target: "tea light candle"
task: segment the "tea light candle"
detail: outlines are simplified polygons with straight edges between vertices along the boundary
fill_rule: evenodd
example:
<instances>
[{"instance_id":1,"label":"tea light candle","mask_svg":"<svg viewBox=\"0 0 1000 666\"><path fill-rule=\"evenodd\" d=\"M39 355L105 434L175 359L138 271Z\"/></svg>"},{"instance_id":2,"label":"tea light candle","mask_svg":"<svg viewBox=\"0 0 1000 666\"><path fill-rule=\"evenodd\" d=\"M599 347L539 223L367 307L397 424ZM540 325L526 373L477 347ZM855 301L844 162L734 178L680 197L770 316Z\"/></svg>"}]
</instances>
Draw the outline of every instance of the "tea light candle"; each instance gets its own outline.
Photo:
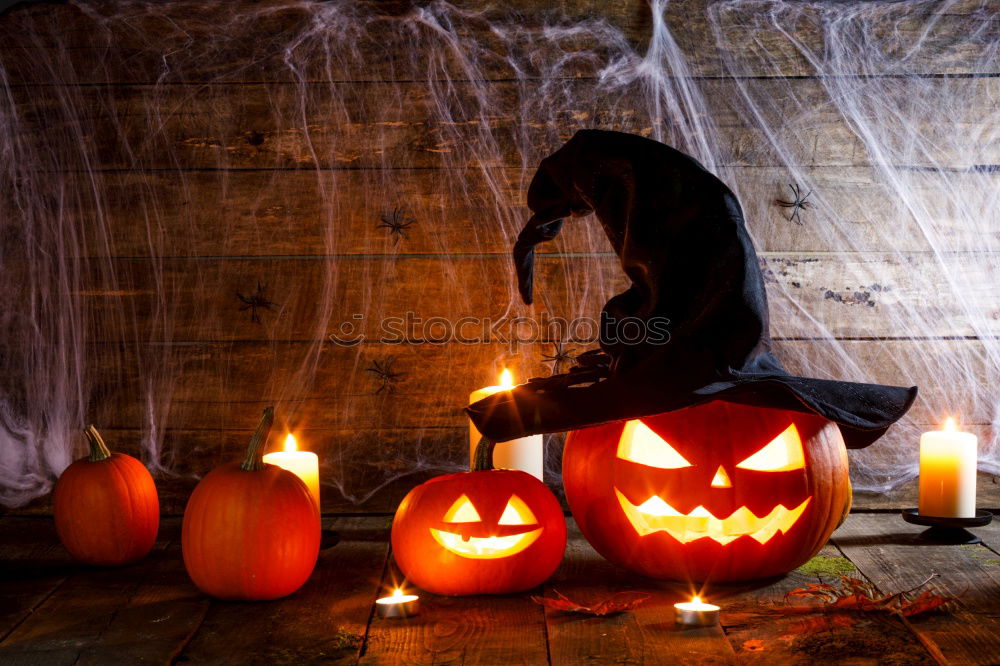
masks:
<instances>
[{"instance_id":1,"label":"tea light candle","mask_svg":"<svg viewBox=\"0 0 1000 666\"><path fill-rule=\"evenodd\" d=\"M400 619L414 616L419 614L419 597L416 595L404 595L402 589L396 588L390 596L377 599L376 601L377 617L387 619Z\"/></svg>"},{"instance_id":2,"label":"tea light candle","mask_svg":"<svg viewBox=\"0 0 1000 666\"><path fill-rule=\"evenodd\" d=\"M940 517L971 518L976 516L977 437L971 433L957 431L954 420L948 417L942 430L924 433L920 440L919 500L918 511L920 515Z\"/></svg>"},{"instance_id":3,"label":"tea light candle","mask_svg":"<svg viewBox=\"0 0 1000 666\"><path fill-rule=\"evenodd\" d=\"M719 622L720 607L718 606L702 602L697 595L689 602L679 602L674 605L675 611L675 623L680 625L689 626L713 626Z\"/></svg>"},{"instance_id":4,"label":"tea light candle","mask_svg":"<svg viewBox=\"0 0 1000 666\"><path fill-rule=\"evenodd\" d=\"M294 473L306 484L318 508L320 508L320 492L318 466L318 458L315 453L304 451L299 451L295 437L290 432L285 439L283 451L268 453L263 456L263 462L276 465Z\"/></svg>"},{"instance_id":5,"label":"tea light candle","mask_svg":"<svg viewBox=\"0 0 1000 666\"><path fill-rule=\"evenodd\" d=\"M534 435L495 444L493 464L497 469L511 469L524 471L543 481L543 435ZM485 387L472 392L469 398L470 404L496 393L510 390L514 387L513 378L509 370L505 369L501 372L500 385ZM482 436L470 419L470 467L475 458L475 450Z\"/></svg>"}]
</instances>

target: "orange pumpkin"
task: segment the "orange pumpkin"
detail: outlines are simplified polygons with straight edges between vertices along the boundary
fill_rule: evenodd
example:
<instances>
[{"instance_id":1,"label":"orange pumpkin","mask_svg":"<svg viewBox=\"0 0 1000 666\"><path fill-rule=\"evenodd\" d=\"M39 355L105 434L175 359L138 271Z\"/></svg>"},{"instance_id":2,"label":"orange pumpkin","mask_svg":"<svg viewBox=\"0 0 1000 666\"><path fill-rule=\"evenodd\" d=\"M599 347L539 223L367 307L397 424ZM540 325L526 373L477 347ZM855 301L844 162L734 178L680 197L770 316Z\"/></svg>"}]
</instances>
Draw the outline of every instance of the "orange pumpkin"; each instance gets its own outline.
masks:
<instances>
[{"instance_id":1,"label":"orange pumpkin","mask_svg":"<svg viewBox=\"0 0 1000 666\"><path fill-rule=\"evenodd\" d=\"M139 560L150 552L156 539L159 522L159 504L156 488L150 473L140 461L128 455L110 452L98 431L91 424L83 431L89 446L89 455L74 462L61 475L54 489L53 507L56 530L62 543L74 558L88 564L107 566L123 565Z\"/></svg>"},{"instance_id":2,"label":"orange pumpkin","mask_svg":"<svg viewBox=\"0 0 1000 666\"><path fill-rule=\"evenodd\" d=\"M837 425L813 414L716 402L626 422L620 422L572 432L565 445L563 471L567 500L583 534L602 555L617 564L654 578L700 581L737 581L782 574L804 563L821 549L851 504L846 449Z\"/></svg>"},{"instance_id":3,"label":"orange pumpkin","mask_svg":"<svg viewBox=\"0 0 1000 666\"><path fill-rule=\"evenodd\" d=\"M536 586L551 576L561 561L566 546L566 524L560 505L549 489L535 477L522 471L492 469L493 443L483 439L477 448L474 471L435 478L411 490L399 506L394 519L391 536L393 555L400 569L410 582L429 592L446 595L502 594L522 591Z\"/></svg>"},{"instance_id":4,"label":"orange pumpkin","mask_svg":"<svg viewBox=\"0 0 1000 666\"><path fill-rule=\"evenodd\" d=\"M318 510L305 483L293 473L262 461L263 452L273 419L273 407L268 407L250 442L244 461L221 466L205 476L192 493L185 510L182 528L182 552L188 574L199 589L216 598L238 600L267 600L287 596L301 587L312 573L318 557L320 541L320 519Z\"/></svg>"}]
</instances>

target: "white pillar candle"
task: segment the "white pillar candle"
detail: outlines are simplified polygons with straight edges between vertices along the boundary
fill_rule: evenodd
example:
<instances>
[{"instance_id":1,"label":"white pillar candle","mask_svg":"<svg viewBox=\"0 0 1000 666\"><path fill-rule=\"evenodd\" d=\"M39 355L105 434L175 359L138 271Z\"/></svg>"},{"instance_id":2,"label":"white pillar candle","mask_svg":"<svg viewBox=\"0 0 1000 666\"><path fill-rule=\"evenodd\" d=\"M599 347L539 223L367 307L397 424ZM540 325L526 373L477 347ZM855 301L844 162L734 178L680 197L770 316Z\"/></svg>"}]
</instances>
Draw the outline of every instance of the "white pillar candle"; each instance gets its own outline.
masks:
<instances>
[{"instance_id":1,"label":"white pillar candle","mask_svg":"<svg viewBox=\"0 0 1000 666\"><path fill-rule=\"evenodd\" d=\"M977 437L971 433L957 431L954 421L948 418L942 431L925 432L920 438L920 465L918 514L928 516L970 518L976 515L977 449Z\"/></svg>"},{"instance_id":2,"label":"white pillar candle","mask_svg":"<svg viewBox=\"0 0 1000 666\"><path fill-rule=\"evenodd\" d=\"M533 435L495 444L493 459L494 466L499 469L512 469L524 471L543 481L543 435ZM511 390L514 386L511 372L505 369L501 374L500 385L485 387L472 392L469 398L471 404L495 393ZM470 419L469 427L470 451L470 468L475 459L475 450L482 436Z\"/></svg>"},{"instance_id":3,"label":"white pillar candle","mask_svg":"<svg viewBox=\"0 0 1000 666\"><path fill-rule=\"evenodd\" d=\"M296 474L307 486L315 502L318 509L320 509L320 489L318 467L318 458L315 453L304 451L299 451L295 437L289 433L284 441L284 450L265 454L262 459L266 463L273 464Z\"/></svg>"}]
</instances>

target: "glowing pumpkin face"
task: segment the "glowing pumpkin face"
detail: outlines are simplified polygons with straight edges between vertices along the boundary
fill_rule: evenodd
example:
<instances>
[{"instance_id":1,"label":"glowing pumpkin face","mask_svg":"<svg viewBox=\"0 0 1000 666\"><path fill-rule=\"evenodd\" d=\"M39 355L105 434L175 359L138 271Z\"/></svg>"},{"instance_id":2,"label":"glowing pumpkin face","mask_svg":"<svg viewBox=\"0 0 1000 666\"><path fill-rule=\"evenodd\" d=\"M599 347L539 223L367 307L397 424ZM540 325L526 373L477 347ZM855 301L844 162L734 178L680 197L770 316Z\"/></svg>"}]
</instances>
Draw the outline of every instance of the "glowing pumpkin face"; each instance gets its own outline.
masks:
<instances>
[{"instance_id":1,"label":"glowing pumpkin face","mask_svg":"<svg viewBox=\"0 0 1000 666\"><path fill-rule=\"evenodd\" d=\"M431 535L443 548L459 556L476 559L490 559L510 556L519 553L532 544L543 532L530 508L517 495L511 495L493 530L484 528L482 519L469 498L463 494L445 514L443 528L430 528ZM484 533L491 531L497 533L475 536L475 532Z\"/></svg>"},{"instance_id":2,"label":"glowing pumpkin face","mask_svg":"<svg viewBox=\"0 0 1000 666\"><path fill-rule=\"evenodd\" d=\"M413 489L401 503L393 522L392 535L393 554L400 568L409 581L430 592L447 595L494 594L522 591L538 585L551 575L561 560L566 541L566 526L559 503L544 484L525 472L505 470L490 470L439 477Z\"/></svg>"},{"instance_id":3,"label":"glowing pumpkin face","mask_svg":"<svg viewBox=\"0 0 1000 666\"><path fill-rule=\"evenodd\" d=\"M846 450L836 425L816 416L788 411L714 402L704 405L624 423L612 424L571 433L564 454L564 482L568 502L586 538L609 560L656 578L722 581L758 578L787 572L805 561L821 548L850 504Z\"/></svg>"}]
</instances>

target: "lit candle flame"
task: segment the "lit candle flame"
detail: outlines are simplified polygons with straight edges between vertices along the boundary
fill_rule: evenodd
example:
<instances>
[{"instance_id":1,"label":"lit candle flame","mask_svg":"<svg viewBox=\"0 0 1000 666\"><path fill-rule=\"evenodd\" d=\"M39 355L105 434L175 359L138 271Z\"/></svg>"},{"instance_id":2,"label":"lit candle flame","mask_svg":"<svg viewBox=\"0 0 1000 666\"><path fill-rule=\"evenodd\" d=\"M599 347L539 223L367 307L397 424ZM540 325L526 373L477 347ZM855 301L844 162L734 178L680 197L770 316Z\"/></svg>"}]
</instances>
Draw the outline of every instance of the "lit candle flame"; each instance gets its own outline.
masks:
<instances>
[{"instance_id":1,"label":"lit candle flame","mask_svg":"<svg viewBox=\"0 0 1000 666\"><path fill-rule=\"evenodd\" d=\"M943 430L946 432L956 432L956 425L954 420L951 416L946 419Z\"/></svg>"},{"instance_id":2,"label":"lit candle flame","mask_svg":"<svg viewBox=\"0 0 1000 666\"><path fill-rule=\"evenodd\" d=\"M395 588L391 596L395 598L400 598L404 596L403 593L402 589L397 587L398 588Z\"/></svg>"},{"instance_id":3,"label":"lit candle flame","mask_svg":"<svg viewBox=\"0 0 1000 666\"><path fill-rule=\"evenodd\" d=\"M293 434L289 433L286 437L284 443L284 452L295 452L298 450L297 443L296 439Z\"/></svg>"},{"instance_id":4,"label":"lit candle flame","mask_svg":"<svg viewBox=\"0 0 1000 666\"><path fill-rule=\"evenodd\" d=\"M505 389L512 389L514 386L513 378L510 370L505 368L502 372L500 376L500 386Z\"/></svg>"},{"instance_id":5,"label":"lit candle flame","mask_svg":"<svg viewBox=\"0 0 1000 666\"><path fill-rule=\"evenodd\" d=\"M701 604L702 602L699 596L695 595L697 596L694 596L691 603L696 604Z\"/></svg>"}]
</instances>

